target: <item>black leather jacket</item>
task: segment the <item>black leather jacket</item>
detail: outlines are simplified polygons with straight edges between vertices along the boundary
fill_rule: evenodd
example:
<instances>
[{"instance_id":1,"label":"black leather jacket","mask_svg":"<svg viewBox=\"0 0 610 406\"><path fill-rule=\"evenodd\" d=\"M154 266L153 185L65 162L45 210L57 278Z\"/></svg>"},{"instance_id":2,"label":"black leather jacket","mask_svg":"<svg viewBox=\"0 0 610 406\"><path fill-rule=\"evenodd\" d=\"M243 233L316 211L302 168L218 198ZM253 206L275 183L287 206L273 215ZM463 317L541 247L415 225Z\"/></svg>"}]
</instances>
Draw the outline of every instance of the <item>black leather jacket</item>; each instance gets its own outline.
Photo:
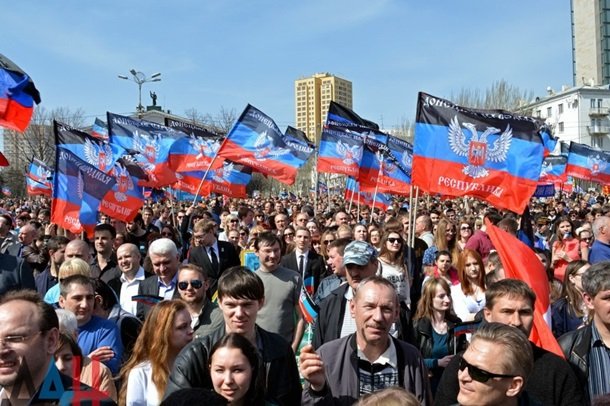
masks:
<instances>
[{"instance_id":1,"label":"black leather jacket","mask_svg":"<svg viewBox=\"0 0 610 406\"><path fill-rule=\"evenodd\" d=\"M426 316L425 318L414 320L413 323L411 343L417 347L425 358L430 358L432 352L433 342L432 325L430 320ZM465 350L466 346L466 336L464 335L457 337L457 347L454 343L454 337L452 328L462 320L457 317L449 314L446 318L449 335L447 345L448 343L448 354L451 355Z\"/></svg>"},{"instance_id":2,"label":"black leather jacket","mask_svg":"<svg viewBox=\"0 0 610 406\"><path fill-rule=\"evenodd\" d=\"M295 356L289 344L278 334L271 333L257 326L256 329L257 341L262 348L261 360L264 367L259 369L265 373L264 381L266 389L265 398L272 399L280 405L299 405L301 400L301 385ZM169 377L164 397L180 389L189 388L202 388L213 389L208 366L209 362L208 355L213 345L225 335L225 328L224 324L210 335L195 340L186 346L177 357Z\"/></svg>"},{"instance_id":3,"label":"black leather jacket","mask_svg":"<svg viewBox=\"0 0 610 406\"><path fill-rule=\"evenodd\" d=\"M592 329L591 325L586 325L585 327L569 332L560 337L558 342L566 359L572 368L585 394L587 402L589 401L588 386L588 373L589 353L592 337Z\"/></svg>"}]
</instances>

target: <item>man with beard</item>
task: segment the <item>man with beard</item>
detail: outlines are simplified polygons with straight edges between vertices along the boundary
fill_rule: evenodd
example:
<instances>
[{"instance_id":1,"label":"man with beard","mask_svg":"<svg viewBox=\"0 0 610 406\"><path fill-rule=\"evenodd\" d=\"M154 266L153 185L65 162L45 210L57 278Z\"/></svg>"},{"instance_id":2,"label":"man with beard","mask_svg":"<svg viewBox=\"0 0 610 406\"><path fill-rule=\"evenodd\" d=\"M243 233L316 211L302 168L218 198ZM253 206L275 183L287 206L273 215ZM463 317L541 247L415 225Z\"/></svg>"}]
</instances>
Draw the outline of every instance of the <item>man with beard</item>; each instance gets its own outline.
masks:
<instances>
[{"instance_id":1,"label":"man with beard","mask_svg":"<svg viewBox=\"0 0 610 406\"><path fill-rule=\"evenodd\" d=\"M208 279L202 268L193 264L187 264L181 266L178 272L178 280L177 284L179 293L181 298L186 304L192 319L191 327L193 328L195 338L206 336L218 328L223 324L223 318L222 313L216 304L211 303L206 294L209 284Z\"/></svg>"}]
</instances>

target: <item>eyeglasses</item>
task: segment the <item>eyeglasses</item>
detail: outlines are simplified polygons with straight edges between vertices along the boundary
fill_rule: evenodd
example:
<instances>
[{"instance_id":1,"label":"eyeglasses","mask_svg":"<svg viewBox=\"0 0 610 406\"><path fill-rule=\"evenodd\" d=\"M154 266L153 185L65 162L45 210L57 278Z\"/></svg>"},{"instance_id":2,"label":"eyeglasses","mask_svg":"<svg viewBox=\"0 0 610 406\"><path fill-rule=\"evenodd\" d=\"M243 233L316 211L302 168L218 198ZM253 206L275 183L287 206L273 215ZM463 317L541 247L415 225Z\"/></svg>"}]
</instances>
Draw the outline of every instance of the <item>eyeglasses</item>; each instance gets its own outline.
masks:
<instances>
[{"instance_id":1,"label":"eyeglasses","mask_svg":"<svg viewBox=\"0 0 610 406\"><path fill-rule=\"evenodd\" d=\"M198 290L199 289L203 286L203 282L201 280L193 279L195 280L178 282L178 288L181 290L186 290L190 284L193 288L194 289Z\"/></svg>"},{"instance_id":2,"label":"eyeglasses","mask_svg":"<svg viewBox=\"0 0 610 406\"><path fill-rule=\"evenodd\" d=\"M229 223L236 223L240 220L235 219L233 219L229 221L231 222Z\"/></svg>"},{"instance_id":3,"label":"eyeglasses","mask_svg":"<svg viewBox=\"0 0 610 406\"><path fill-rule=\"evenodd\" d=\"M171 237L174 235L170 232L162 232L161 235L167 237Z\"/></svg>"},{"instance_id":4,"label":"eyeglasses","mask_svg":"<svg viewBox=\"0 0 610 406\"><path fill-rule=\"evenodd\" d=\"M459 366L459 370L462 371L466 368L468 368L468 373L471 378L476 381L483 383L487 382L490 378L512 378L517 375L512 375L498 374L492 373L479 368L469 363L463 358L461 358Z\"/></svg>"},{"instance_id":5,"label":"eyeglasses","mask_svg":"<svg viewBox=\"0 0 610 406\"><path fill-rule=\"evenodd\" d=\"M446 232L447 233L455 234L457 232L453 229L447 229Z\"/></svg>"},{"instance_id":6,"label":"eyeglasses","mask_svg":"<svg viewBox=\"0 0 610 406\"><path fill-rule=\"evenodd\" d=\"M459 229L464 230L469 230L472 228L469 226L463 226Z\"/></svg>"},{"instance_id":7,"label":"eyeglasses","mask_svg":"<svg viewBox=\"0 0 610 406\"><path fill-rule=\"evenodd\" d=\"M588 238L583 238L580 240L588 242L592 241L592 237L586 237Z\"/></svg>"},{"instance_id":8,"label":"eyeglasses","mask_svg":"<svg viewBox=\"0 0 610 406\"><path fill-rule=\"evenodd\" d=\"M294 236L294 233L286 233L285 232L284 237Z\"/></svg>"},{"instance_id":9,"label":"eyeglasses","mask_svg":"<svg viewBox=\"0 0 610 406\"><path fill-rule=\"evenodd\" d=\"M240 232L239 235L241 236L245 236L248 234L244 232Z\"/></svg>"},{"instance_id":10,"label":"eyeglasses","mask_svg":"<svg viewBox=\"0 0 610 406\"><path fill-rule=\"evenodd\" d=\"M18 345L24 342L29 339L34 337L39 334L43 333L43 331L38 331L38 332L28 335L17 335L7 336L3 338L0 338L0 344L2 344L9 348L13 348L16 345Z\"/></svg>"},{"instance_id":11,"label":"eyeglasses","mask_svg":"<svg viewBox=\"0 0 610 406\"><path fill-rule=\"evenodd\" d=\"M327 245L333 242L335 240L333 239L329 240L324 240L323 243L325 245Z\"/></svg>"},{"instance_id":12,"label":"eyeglasses","mask_svg":"<svg viewBox=\"0 0 610 406\"><path fill-rule=\"evenodd\" d=\"M400 238L388 238L387 241L388 242L392 244L397 243L397 242L402 244L402 239Z\"/></svg>"}]
</instances>

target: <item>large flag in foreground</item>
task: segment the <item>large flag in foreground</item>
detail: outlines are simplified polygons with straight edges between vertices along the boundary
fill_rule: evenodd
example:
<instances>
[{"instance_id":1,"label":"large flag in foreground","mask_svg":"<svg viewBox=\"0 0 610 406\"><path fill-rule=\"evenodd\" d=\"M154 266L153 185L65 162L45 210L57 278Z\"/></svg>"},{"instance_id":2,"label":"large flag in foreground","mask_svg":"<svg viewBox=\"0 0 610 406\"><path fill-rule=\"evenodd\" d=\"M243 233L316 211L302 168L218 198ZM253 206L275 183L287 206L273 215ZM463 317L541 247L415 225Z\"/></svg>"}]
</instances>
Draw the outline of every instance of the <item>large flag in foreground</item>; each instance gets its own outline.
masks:
<instances>
[{"instance_id":1,"label":"large flag in foreground","mask_svg":"<svg viewBox=\"0 0 610 406\"><path fill-rule=\"evenodd\" d=\"M140 186L163 187L176 182L175 172L169 167L169 151L175 141L185 136L184 133L156 123L118 115L108 112L108 125L110 141L114 149L118 146L133 154L139 165L143 167L149 177L149 181L140 181Z\"/></svg>"},{"instance_id":2,"label":"large flag in foreground","mask_svg":"<svg viewBox=\"0 0 610 406\"><path fill-rule=\"evenodd\" d=\"M542 164L544 147L540 131L542 127L538 120L498 110L474 110L458 106L448 101L419 92L416 122L412 179L414 185L430 193L437 193L453 196L472 195L487 201L497 207L522 213L537 185Z\"/></svg>"},{"instance_id":3,"label":"large flag in foreground","mask_svg":"<svg viewBox=\"0 0 610 406\"><path fill-rule=\"evenodd\" d=\"M222 160L214 159L220 147L223 138L222 136L204 128L191 123L165 118L165 125L189 135L178 140L171 146L169 160L170 167L177 172L204 171L208 169L213 162L211 169L221 168L222 164Z\"/></svg>"},{"instance_id":4,"label":"large flag in foreground","mask_svg":"<svg viewBox=\"0 0 610 406\"><path fill-rule=\"evenodd\" d=\"M582 179L605 184L610 184L610 153L595 149L587 145L571 142L569 152L566 169L567 175Z\"/></svg>"},{"instance_id":5,"label":"large flag in foreground","mask_svg":"<svg viewBox=\"0 0 610 406\"><path fill-rule=\"evenodd\" d=\"M321 135L317 166L318 172L342 174L356 178L358 177L364 149L364 138L369 134L374 135L378 128L376 124L362 118L352 111L331 100L326 122Z\"/></svg>"},{"instance_id":6,"label":"large flag in foreground","mask_svg":"<svg viewBox=\"0 0 610 406\"><path fill-rule=\"evenodd\" d=\"M218 156L250 167L259 172L274 178L283 183L291 185L295 180L297 171L304 163L284 140L284 135L274 121L261 111L248 104L244 111L238 119L226 138L218 153Z\"/></svg>"},{"instance_id":7,"label":"large flag in foreground","mask_svg":"<svg viewBox=\"0 0 610 406\"><path fill-rule=\"evenodd\" d=\"M74 233L85 231L89 238L93 238L93 230L97 222L98 209L101 201L109 190L113 187L116 182L114 178L82 160L68 150L58 147L56 151L56 173L54 181L53 195L51 211L51 221Z\"/></svg>"},{"instance_id":8,"label":"large flag in foreground","mask_svg":"<svg viewBox=\"0 0 610 406\"><path fill-rule=\"evenodd\" d=\"M543 265L532 249L507 232L493 225L486 219L487 232L500 257L507 278L518 279L527 283L536 293L536 300L534 312L534 325L529 339L537 345L562 357L564 356L546 320L550 320L550 303L548 279Z\"/></svg>"},{"instance_id":9,"label":"large flag in foreground","mask_svg":"<svg viewBox=\"0 0 610 406\"><path fill-rule=\"evenodd\" d=\"M0 126L13 130L23 132L28 126L32 116L34 103L39 104L41 101L40 95L33 82L27 74L13 62L0 53Z\"/></svg>"}]
</instances>

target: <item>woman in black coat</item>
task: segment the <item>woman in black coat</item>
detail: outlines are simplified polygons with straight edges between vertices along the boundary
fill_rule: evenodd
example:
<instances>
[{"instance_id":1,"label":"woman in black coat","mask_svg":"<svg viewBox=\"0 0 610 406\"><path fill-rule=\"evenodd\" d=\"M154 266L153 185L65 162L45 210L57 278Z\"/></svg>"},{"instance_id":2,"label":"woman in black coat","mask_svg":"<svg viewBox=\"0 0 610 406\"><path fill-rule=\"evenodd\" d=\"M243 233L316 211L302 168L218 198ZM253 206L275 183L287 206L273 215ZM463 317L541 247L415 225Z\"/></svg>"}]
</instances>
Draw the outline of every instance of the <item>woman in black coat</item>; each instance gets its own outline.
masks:
<instances>
[{"instance_id":1,"label":"woman in black coat","mask_svg":"<svg viewBox=\"0 0 610 406\"><path fill-rule=\"evenodd\" d=\"M449 284L442 278L431 278L424 285L413 320L412 335L412 343L418 348L424 357L424 361L429 371L432 390L434 395L444 369L456 353L465 349L466 345L465 335L455 336L453 330L455 324L462 321L452 313L452 302Z\"/></svg>"}]
</instances>

